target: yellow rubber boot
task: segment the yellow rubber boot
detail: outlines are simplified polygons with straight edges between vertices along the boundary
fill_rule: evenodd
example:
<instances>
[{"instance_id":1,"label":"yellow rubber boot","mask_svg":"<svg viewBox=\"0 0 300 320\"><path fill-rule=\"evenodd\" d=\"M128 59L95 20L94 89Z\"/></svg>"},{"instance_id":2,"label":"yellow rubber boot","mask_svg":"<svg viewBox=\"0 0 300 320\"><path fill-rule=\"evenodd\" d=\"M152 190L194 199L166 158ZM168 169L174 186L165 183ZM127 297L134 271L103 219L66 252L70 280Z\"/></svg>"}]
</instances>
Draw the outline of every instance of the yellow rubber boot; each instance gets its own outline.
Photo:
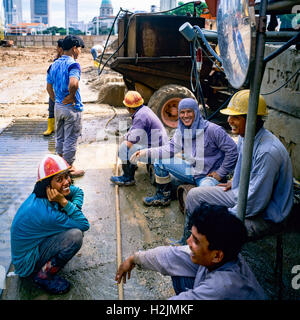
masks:
<instances>
[{"instance_id":1,"label":"yellow rubber boot","mask_svg":"<svg viewBox=\"0 0 300 320\"><path fill-rule=\"evenodd\" d=\"M44 136L48 136L52 134L54 132L55 128L55 118L48 118L48 127L46 131L44 132L43 133Z\"/></svg>"}]
</instances>

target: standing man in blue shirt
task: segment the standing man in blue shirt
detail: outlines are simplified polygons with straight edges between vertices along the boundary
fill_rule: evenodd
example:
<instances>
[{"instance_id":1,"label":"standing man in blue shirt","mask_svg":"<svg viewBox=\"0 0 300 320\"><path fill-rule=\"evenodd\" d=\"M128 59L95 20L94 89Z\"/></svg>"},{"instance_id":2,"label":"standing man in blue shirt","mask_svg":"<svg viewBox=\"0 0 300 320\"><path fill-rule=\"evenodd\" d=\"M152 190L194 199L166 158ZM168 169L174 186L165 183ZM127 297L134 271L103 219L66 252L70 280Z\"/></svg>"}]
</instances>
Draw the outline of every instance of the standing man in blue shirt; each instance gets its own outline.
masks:
<instances>
[{"instance_id":1,"label":"standing man in blue shirt","mask_svg":"<svg viewBox=\"0 0 300 320\"><path fill-rule=\"evenodd\" d=\"M62 56L52 64L48 71L47 78L47 90L50 97L55 103L55 121L56 143L56 153L63 157L71 166L70 173L72 177L78 177L84 175L84 170L76 170L73 164L75 160L77 141L81 133L81 126L83 106L80 95L79 84L81 73L80 65L76 61L81 52L81 48L84 48L84 42L79 36L69 35L64 38L62 45L64 51Z\"/></svg>"},{"instance_id":2,"label":"standing man in blue shirt","mask_svg":"<svg viewBox=\"0 0 300 320\"><path fill-rule=\"evenodd\" d=\"M281 222L283 222L291 210L293 203L293 177L291 160L286 149L277 137L263 127L264 122L262 118L267 114L266 102L260 94L259 100L256 125L256 133L254 142L246 211L245 218L245 223L250 237L260 237L279 227ZM237 215L237 208L239 184L242 161L242 156L249 99L250 90L241 90L234 95L226 109L221 110L221 113L228 115L228 122L232 130L232 134L239 134L238 147L239 154L232 181L212 187L196 188L190 190L186 199L186 218L184 230L185 240L189 235L189 231L191 227L190 221L190 217L197 208L204 202L211 204L226 206L232 214Z\"/></svg>"}]
</instances>

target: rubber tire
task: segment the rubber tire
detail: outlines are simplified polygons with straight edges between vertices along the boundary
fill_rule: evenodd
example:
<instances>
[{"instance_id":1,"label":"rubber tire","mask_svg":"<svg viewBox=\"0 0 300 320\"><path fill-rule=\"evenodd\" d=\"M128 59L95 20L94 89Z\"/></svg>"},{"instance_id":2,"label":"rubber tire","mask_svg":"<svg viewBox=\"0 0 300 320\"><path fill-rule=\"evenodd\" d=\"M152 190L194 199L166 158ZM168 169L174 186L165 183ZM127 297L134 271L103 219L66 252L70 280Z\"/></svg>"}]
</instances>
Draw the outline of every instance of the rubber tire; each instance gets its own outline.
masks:
<instances>
[{"instance_id":1,"label":"rubber tire","mask_svg":"<svg viewBox=\"0 0 300 320\"><path fill-rule=\"evenodd\" d=\"M174 84L169 84L171 85L167 85L163 86L156 91L154 93L151 97L148 103L148 107L157 115L164 125L164 126L169 128L174 129L174 127L171 127L166 124L163 120L161 116L161 112L162 108L167 101L174 98L181 98L179 99L188 98L192 98L196 100L196 99L193 93L187 88L183 86Z\"/></svg>"}]
</instances>

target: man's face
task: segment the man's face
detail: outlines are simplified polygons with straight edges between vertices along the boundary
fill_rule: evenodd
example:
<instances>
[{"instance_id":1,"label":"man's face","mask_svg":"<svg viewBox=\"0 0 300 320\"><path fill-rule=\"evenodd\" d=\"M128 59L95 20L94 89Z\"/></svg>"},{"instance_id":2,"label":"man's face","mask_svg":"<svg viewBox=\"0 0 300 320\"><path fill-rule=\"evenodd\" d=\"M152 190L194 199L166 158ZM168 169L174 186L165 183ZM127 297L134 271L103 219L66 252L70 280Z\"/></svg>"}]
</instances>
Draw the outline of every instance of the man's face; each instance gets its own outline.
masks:
<instances>
[{"instance_id":1,"label":"man's face","mask_svg":"<svg viewBox=\"0 0 300 320\"><path fill-rule=\"evenodd\" d=\"M242 115L239 115L235 116L229 116L227 121L231 127L232 133L235 134L239 135L243 137L244 137L245 133L246 121L245 117L241 116Z\"/></svg>"},{"instance_id":2,"label":"man's face","mask_svg":"<svg viewBox=\"0 0 300 320\"><path fill-rule=\"evenodd\" d=\"M187 244L188 244L191 251L191 252L190 256L193 263L207 267L213 266L214 265L219 262L221 262L216 260L216 254L218 250L210 250L208 249L209 243L205 235L198 233L197 229L194 225L192 228L192 232L191 236L187 239Z\"/></svg>"},{"instance_id":3,"label":"man's face","mask_svg":"<svg viewBox=\"0 0 300 320\"><path fill-rule=\"evenodd\" d=\"M194 121L195 117L194 111L191 109L182 109L179 114L179 116L181 120L186 127L190 127Z\"/></svg>"},{"instance_id":4,"label":"man's face","mask_svg":"<svg viewBox=\"0 0 300 320\"><path fill-rule=\"evenodd\" d=\"M66 196L70 194L70 190L71 180L70 176L68 172L65 172L54 176L51 181L50 186L51 184L51 188L55 189L64 196Z\"/></svg>"}]
</instances>

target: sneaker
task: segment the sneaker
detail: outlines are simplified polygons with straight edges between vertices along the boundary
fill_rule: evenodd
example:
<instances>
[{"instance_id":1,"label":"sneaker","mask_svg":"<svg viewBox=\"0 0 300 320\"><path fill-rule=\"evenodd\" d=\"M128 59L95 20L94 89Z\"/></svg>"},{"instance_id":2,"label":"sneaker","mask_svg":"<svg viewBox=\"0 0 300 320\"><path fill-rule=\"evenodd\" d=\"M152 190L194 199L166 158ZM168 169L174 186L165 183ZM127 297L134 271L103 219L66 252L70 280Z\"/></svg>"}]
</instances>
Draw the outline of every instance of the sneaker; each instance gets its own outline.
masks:
<instances>
[{"instance_id":1,"label":"sneaker","mask_svg":"<svg viewBox=\"0 0 300 320\"><path fill-rule=\"evenodd\" d=\"M111 176L110 181L117 185L122 186L130 186L135 184L135 180L131 178L124 175L120 176Z\"/></svg>"},{"instance_id":2,"label":"sneaker","mask_svg":"<svg viewBox=\"0 0 300 320\"><path fill-rule=\"evenodd\" d=\"M46 278L42 278L37 275L39 274L35 275L33 279L34 283L38 285L39 287L52 294L63 294L69 291L70 289L70 283L65 279L61 277L56 274L51 276L49 276Z\"/></svg>"},{"instance_id":3,"label":"sneaker","mask_svg":"<svg viewBox=\"0 0 300 320\"><path fill-rule=\"evenodd\" d=\"M147 206L166 206L170 205L171 201L171 198L169 192L167 196L165 196L162 194L157 194L151 197L144 197L143 199L143 203Z\"/></svg>"}]
</instances>

